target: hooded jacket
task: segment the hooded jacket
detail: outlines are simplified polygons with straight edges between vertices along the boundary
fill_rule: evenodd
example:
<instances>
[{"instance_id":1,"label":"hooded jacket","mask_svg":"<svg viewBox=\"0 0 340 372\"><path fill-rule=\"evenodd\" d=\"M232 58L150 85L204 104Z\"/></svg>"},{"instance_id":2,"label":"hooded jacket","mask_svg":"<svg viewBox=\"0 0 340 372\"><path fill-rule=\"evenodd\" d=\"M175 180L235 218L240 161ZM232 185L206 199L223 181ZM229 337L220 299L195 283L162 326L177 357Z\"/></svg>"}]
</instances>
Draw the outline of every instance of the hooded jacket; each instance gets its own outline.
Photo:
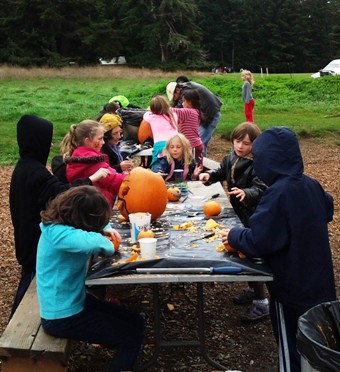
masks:
<instances>
[{"instance_id":1,"label":"hooded jacket","mask_svg":"<svg viewBox=\"0 0 340 372\"><path fill-rule=\"evenodd\" d=\"M286 127L274 127L265 131L254 141L252 150L254 157L254 169L257 176L267 184L268 188L264 193L260 202L250 220L250 228L234 228L230 231L228 239L231 246L251 257L259 257L264 258L272 270L274 279L268 286L272 299L290 307L301 314L310 308L322 302L334 301L336 297L332 260L328 234L328 228L327 223L332 220L334 208L332 196L326 193L318 182L303 174L303 162L296 134Z\"/></svg>"},{"instance_id":2,"label":"hooded jacket","mask_svg":"<svg viewBox=\"0 0 340 372\"><path fill-rule=\"evenodd\" d=\"M17 140L20 158L16 165L11 178L9 199L12 222L14 229L14 233L16 256L19 263L22 267L23 272L35 272L37 246L40 235L40 211L44 210L47 202L58 194L70 188L72 186L62 182L47 170L46 165L52 142L53 128L53 124L49 121L33 115L23 115L17 124ZM88 178L83 180L77 180L73 185L82 184L92 184Z\"/></svg>"},{"instance_id":3,"label":"hooded jacket","mask_svg":"<svg viewBox=\"0 0 340 372\"><path fill-rule=\"evenodd\" d=\"M65 159L66 165L66 175L69 182L72 182L80 177L88 177L101 168L105 168L110 171L110 175L98 181L93 184L107 199L111 207L112 207L119 190L121 183L126 175L124 174L117 173L117 171L109 166L109 161L107 155L85 146L80 146L73 151L72 156Z\"/></svg>"}]
</instances>

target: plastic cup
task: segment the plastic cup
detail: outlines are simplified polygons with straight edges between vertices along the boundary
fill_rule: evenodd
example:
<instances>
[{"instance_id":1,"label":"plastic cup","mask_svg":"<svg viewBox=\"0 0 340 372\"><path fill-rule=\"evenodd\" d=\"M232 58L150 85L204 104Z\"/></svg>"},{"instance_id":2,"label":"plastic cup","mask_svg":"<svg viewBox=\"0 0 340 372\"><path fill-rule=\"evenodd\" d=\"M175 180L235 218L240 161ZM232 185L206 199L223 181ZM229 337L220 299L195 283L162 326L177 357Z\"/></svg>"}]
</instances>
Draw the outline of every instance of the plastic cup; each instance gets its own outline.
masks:
<instances>
[{"instance_id":1,"label":"plastic cup","mask_svg":"<svg viewBox=\"0 0 340 372\"><path fill-rule=\"evenodd\" d=\"M175 169L173 174L174 176L174 182L179 183L183 181L183 169Z\"/></svg>"},{"instance_id":2,"label":"plastic cup","mask_svg":"<svg viewBox=\"0 0 340 372\"><path fill-rule=\"evenodd\" d=\"M142 259L148 260L153 259L155 259L156 253L156 249L157 239L155 238L141 238L143 239L139 239L138 241L140 245L141 255Z\"/></svg>"},{"instance_id":3,"label":"plastic cup","mask_svg":"<svg viewBox=\"0 0 340 372\"><path fill-rule=\"evenodd\" d=\"M130 228L132 242L136 242L137 241L139 232L145 229L148 230L150 229L151 219L151 214L147 212L137 212L139 213L135 213L129 214Z\"/></svg>"}]
</instances>

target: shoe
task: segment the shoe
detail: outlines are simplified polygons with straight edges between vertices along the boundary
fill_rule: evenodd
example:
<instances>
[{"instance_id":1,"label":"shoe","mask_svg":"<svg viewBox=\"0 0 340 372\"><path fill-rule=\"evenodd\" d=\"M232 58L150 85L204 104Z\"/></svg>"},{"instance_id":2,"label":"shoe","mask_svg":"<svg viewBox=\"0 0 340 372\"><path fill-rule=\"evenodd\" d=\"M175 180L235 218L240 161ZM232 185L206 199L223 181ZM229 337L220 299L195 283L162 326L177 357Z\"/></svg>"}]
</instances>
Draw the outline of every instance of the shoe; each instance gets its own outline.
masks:
<instances>
[{"instance_id":1,"label":"shoe","mask_svg":"<svg viewBox=\"0 0 340 372\"><path fill-rule=\"evenodd\" d=\"M255 304L253 303L241 317L240 316L241 321L249 323L251 322L255 322L263 320L268 317L269 317L269 304Z\"/></svg>"},{"instance_id":2,"label":"shoe","mask_svg":"<svg viewBox=\"0 0 340 372\"><path fill-rule=\"evenodd\" d=\"M234 304L240 305L250 303L254 300L254 291L249 289L243 291L243 293L236 297L233 297L232 300Z\"/></svg>"}]
</instances>

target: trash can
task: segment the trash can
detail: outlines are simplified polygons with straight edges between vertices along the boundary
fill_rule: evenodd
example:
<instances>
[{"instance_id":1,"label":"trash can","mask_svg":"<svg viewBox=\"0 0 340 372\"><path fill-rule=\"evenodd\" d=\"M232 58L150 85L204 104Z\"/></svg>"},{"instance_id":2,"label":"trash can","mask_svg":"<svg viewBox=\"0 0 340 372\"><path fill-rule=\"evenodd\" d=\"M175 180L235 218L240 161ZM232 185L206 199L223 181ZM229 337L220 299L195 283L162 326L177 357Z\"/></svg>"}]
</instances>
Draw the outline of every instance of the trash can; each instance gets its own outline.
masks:
<instances>
[{"instance_id":1,"label":"trash can","mask_svg":"<svg viewBox=\"0 0 340 372\"><path fill-rule=\"evenodd\" d=\"M317 371L324 372L329 371L340 372L340 301L333 301L320 304L309 310L300 317L298 321L297 340L297 346L301 356L301 372L312 372Z\"/></svg>"}]
</instances>

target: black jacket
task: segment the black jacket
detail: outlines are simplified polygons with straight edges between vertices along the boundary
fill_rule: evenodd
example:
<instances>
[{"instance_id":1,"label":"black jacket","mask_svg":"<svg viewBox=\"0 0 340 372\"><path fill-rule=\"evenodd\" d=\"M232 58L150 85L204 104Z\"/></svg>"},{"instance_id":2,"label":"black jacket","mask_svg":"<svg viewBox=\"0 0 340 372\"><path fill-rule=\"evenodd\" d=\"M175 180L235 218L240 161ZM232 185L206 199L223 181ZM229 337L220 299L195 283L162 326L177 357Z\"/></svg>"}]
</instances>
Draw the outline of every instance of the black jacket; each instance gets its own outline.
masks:
<instances>
[{"instance_id":1,"label":"black jacket","mask_svg":"<svg viewBox=\"0 0 340 372\"><path fill-rule=\"evenodd\" d=\"M71 185L62 182L47 170L46 165L52 141L53 127L52 123L44 119L31 115L24 115L17 124L17 139L20 157L13 172L11 180L9 197L12 222L14 230L16 257L24 272L31 272L35 271L37 245L40 235L40 211L45 209L46 203L60 193L70 188ZM74 184L91 184L89 178L75 182Z\"/></svg>"},{"instance_id":2,"label":"black jacket","mask_svg":"<svg viewBox=\"0 0 340 372\"><path fill-rule=\"evenodd\" d=\"M246 193L246 202L240 202L239 199L234 196L230 196L230 201L234 209L244 226L249 226L249 218L253 213L264 191L267 187L255 174L253 167L253 160L249 158L242 158L237 156L233 150L231 153L225 156L221 163L219 168L208 172L211 176L209 184L212 183L226 181L228 192L234 187L241 189Z\"/></svg>"}]
</instances>

